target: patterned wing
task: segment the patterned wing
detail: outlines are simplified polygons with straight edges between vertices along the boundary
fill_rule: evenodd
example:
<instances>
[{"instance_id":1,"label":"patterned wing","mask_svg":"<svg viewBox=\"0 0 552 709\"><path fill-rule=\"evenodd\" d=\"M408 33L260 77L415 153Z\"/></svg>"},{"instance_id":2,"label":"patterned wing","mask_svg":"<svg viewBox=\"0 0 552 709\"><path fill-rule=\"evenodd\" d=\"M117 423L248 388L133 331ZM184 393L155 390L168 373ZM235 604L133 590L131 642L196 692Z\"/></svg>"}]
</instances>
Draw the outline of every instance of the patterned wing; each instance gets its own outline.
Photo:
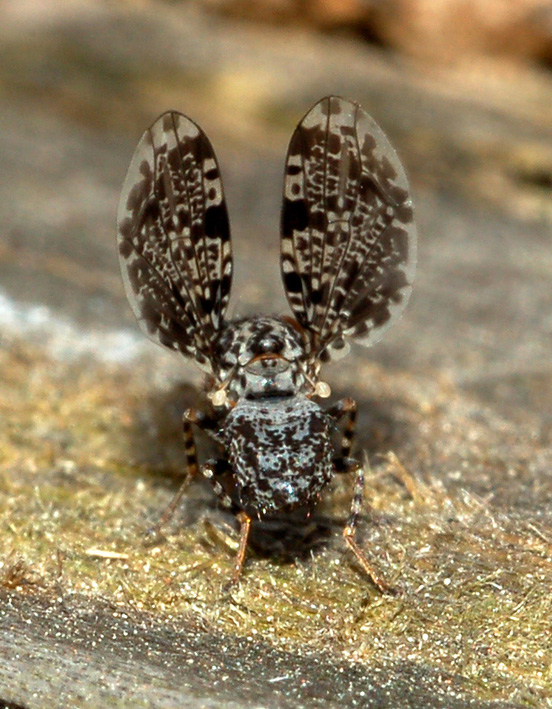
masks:
<instances>
[{"instance_id":1,"label":"patterned wing","mask_svg":"<svg viewBox=\"0 0 552 709\"><path fill-rule=\"evenodd\" d=\"M416 253L416 234L406 175L396 154L380 128L362 108L341 98L331 96L321 100L309 111L298 125L290 141L286 163L281 229L281 265L284 284L290 305L298 321L310 333L312 353L323 358L335 357L348 351L344 338L355 338L368 346L379 340L385 330L398 319L408 300L415 271Z\"/></svg>"},{"instance_id":2,"label":"patterned wing","mask_svg":"<svg viewBox=\"0 0 552 709\"><path fill-rule=\"evenodd\" d=\"M231 287L232 261L229 224L218 163L210 141L198 126L184 115L167 111L144 134L135 152L124 183L118 210L118 242L121 268L127 297L142 328L149 337L163 345L193 358L209 372L213 340L222 325Z\"/></svg>"}]
</instances>

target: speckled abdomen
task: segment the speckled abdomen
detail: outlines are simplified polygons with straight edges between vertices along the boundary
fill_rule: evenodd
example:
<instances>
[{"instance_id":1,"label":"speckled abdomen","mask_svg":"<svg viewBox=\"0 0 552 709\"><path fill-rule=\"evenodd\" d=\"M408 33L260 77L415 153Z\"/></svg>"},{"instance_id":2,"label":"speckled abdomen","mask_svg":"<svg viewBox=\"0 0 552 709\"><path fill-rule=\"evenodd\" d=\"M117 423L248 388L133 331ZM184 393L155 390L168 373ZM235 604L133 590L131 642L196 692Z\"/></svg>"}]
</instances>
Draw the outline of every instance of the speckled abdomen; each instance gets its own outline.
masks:
<instances>
[{"instance_id":1,"label":"speckled abdomen","mask_svg":"<svg viewBox=\"0 0 552 709\"><path fill-rule=\"evenodd\" d=\"M229 458L234 472L241 504L252 513L262 516L314 501L331 477L333 451L330 436L330 419L317 404L303 396L253 400L241 400L226 418L225 431Z\"/></svg>"}]
</instances>

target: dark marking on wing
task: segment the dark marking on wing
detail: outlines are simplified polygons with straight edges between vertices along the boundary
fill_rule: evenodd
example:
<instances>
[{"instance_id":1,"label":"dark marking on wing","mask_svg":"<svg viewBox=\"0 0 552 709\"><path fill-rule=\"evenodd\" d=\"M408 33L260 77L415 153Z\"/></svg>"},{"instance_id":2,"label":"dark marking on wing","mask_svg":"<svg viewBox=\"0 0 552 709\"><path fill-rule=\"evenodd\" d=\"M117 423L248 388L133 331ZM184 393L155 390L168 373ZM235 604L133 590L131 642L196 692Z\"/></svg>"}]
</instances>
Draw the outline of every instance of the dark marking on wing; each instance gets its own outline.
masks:
<instances>
[{"instance_id":1,"label":"dark marking on wing","mask_svg":"<svg viewBox=\"0 0 552 709\"><path fill-rule=\"evenodd\" d=\"M194 359L209 371L213 342L222 325L229 297L232 275L232 260L229 224L219 168L214 151L208 139L199 127L184 115L171 111L162 115L144 134L136 150L124 183L118 211L118 238L120 261L126 293L134 312L146 334L159 343Z\"/></svg>"},{"instance_id":2,"label":"dark marking on wing","mask_svg":"<svg viewBox=\"0 0 552 709\"><path fill-rule=\"evenodd\" d=\"M416 256L416 234L407 180L399 159L380 128L359 106L337 97L327 97L318 102L298 124L289 144L284 181L284 197L281 221L281 265L284 284L290 305L301 326L310 332L313 355L324 358L347 350L344 338L353 337L367 346L379 340L385 330L398 319L408 300L414 275Z\"/></svg>"}]
</instances>

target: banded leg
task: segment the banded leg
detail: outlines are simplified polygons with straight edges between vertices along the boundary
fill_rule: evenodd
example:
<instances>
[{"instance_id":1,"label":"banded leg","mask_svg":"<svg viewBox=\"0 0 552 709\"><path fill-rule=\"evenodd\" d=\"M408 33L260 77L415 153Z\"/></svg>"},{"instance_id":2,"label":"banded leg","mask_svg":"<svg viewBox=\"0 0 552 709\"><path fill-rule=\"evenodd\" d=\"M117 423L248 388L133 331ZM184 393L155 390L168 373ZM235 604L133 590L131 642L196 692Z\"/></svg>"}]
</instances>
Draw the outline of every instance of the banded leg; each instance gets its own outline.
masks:
<instances>
[{"instance_id":1,"label":"banded leg","mask_svg":"<svg viewBox=\"0 0 552 709\"><path fill-rule=\"evenodd\" d=\"M186 469L186 475L181 485L165 509L159 521L149 532L153 537L159 535L162 528L172 517L191 481L198 474L198 464L197 451L192 424L195 424L218 442L220 441L217 435L218 423L214 418L208 416L202 412L194 409L189 409L184 412L182 419L183 434L185 447Z\"/></svg>"},{"instance_id":2,"label":"banded leg","mask_svg":"<svg viewBox=\"0 0 552 709\"><path fill-rule=\"evenodd\" d=\"M350 455L354 437L357 412L356 402L351 398L348 397L338 402L327 410L327 414L337 422L345 416L347 417L341 440L340 453L334 460L334 466L337 473L350 472L352 466L357 462L350 458Z\"/></svg>"},{"instance_id":3,"label":"banded leg","mask_svg":"<svg viewBox=\"0 0 552 709\"><path fill-rule=\"evenodd\" d=\"M385 594L395 594L396 591L387 583L381 574L368 560L355 539L355 527L363 507L364 493L364 467L355 461L356 465L356 477L355 486L349 518L347 524L342 533L346 543L349 548L355 555L362 568L367 574L378 589Z\"/></svg>"},{"instance_id":4,"label":"banded leg","mask_svg":"<svg viewBox=\"0 0 552 709\"><path fill-rule=\"evenodd\" d=\"M185 411L183 415L183 427L187 424L195 424L199 428L213 440L218 443L222 444L223 442L220 432L220 417L207 414L197 409L191 408Z\"/></svg>"}]
</instances>

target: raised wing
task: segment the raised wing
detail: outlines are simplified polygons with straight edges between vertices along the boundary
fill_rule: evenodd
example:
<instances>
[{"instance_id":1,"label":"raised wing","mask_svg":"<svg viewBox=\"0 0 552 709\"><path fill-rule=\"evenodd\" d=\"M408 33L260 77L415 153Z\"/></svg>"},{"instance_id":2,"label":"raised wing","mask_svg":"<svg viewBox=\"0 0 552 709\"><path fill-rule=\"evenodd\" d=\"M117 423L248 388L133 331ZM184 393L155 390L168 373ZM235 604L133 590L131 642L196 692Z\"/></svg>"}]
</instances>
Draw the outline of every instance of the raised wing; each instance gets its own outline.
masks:
<instances>
[{"instance_id":1,"label":"raised wing","mask_svg":"<svg viewBox=\"0 0 552 709\"><path fill-rule=\"evenodd\" d=\"M325 358L347 352L345 338L351 337L366 345L372 345L400 316L410 296L416 261L416 233L407 179L399 159L382 131L362 108L341 98L330 96L319 101L298 124L290 141L286 163L281 228L281 268L288 300L297 319L310 335L313 355Z\"/></svg>"},{"instance_id":2,"label":"raised wing","mask_svg":"<svg viewBox=\"0 0 552 709\"><path fill-rule=\"evenodd\" d=\"M214 151L207 137L199 127L184 115L172 111L164 114L143 134L133 157L123 187L118 210L118 242L121 268L127 297L142 328L154 341L194 358L203 368L209 371L213 340L222 325L231 287L232 261L229 224L219 168Z\"/></svg>"}]
</instances>

